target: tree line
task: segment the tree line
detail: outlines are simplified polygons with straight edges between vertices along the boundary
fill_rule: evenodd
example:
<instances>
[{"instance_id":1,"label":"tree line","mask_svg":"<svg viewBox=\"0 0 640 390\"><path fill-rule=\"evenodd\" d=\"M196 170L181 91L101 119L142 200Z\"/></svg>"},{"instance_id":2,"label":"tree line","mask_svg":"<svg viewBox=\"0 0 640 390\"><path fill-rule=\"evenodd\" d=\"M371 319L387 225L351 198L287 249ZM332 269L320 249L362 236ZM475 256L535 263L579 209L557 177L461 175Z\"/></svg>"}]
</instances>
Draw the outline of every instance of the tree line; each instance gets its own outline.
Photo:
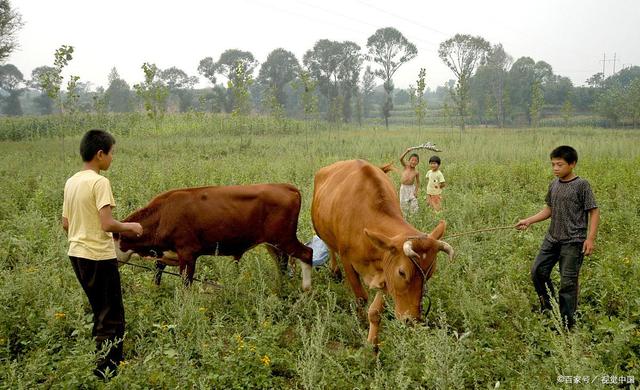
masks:
<instances>
[{"instance_id":1,"label":"tree line","mask_svg":"<svg viewBox=\"0 0 640 390\"><path fill-rule=\"evenodd\" d=\"M402 66L417 56L417 48L397 29L392 27L380 28L369 37L364 48L354 42L320 39L303 56L301 61L291 52L283 48L273 50L261 65L250 51L229 48L217 57L205 57L199 61L196 77L176 67L161 69L154 64L142 64L143 81L130 87L114 67L109 74L107 86L93 89L78 76L69 76L65 90L61 71L73 57L73 46L63 46L56 51L53 65L43 65L33 69L29 79L13 64L3 64L17 45L14 34L22 25L21 16L11 9L8 0L0 0L0 26L9 26L0 32L0 114L10 116L64 112L127 112L143 110L158 119L168 110L176 112L199 111L237 115L264 114L280 118L287 117L361 123L368 118L381 118L388 127L390 118L402 107L409 107L409 117L419 125L430 115L459 126L462 132L467 124L502 126L524 125L537 126L544 117L560 118L567 125L575 114L600 116L609 125L631 124L636 127L640 114L640 66L626 68L607 78L600 72L587 80L587 86L574 86L569 78L554 73L551 64L524 56L514 61L501 44L491 44L482 37L458 34L440 44L437 55L451 71L454 78L433 90L426 87L428 69L421 68L414 84L407 89L395 89L393 77ZM196 89L200 76L209 82L209 87Z\"/></svg>"}]
</instances>

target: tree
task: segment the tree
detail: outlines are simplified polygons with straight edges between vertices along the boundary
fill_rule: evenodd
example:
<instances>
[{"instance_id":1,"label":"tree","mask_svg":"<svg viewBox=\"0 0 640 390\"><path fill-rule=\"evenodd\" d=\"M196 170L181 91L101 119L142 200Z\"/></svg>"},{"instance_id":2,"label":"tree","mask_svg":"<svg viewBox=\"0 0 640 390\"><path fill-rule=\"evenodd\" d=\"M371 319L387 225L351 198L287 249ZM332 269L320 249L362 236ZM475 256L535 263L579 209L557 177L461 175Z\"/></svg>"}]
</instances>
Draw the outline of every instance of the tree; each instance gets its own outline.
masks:
<instances>
[{"instance_id":1,"label":"tree","mask_svg":"<svg viewBox=\"0 0 640 390\"><path fill-rule=\"evenodd\" d=\"M244 75L252 76L254 70L257 65L257 62L251 52L235 49L229 49L221 54L217 62L213 62L212 57L207 57L201 60L198 67L198 72L210 81L214 86L217 80L216 76L220 75L224 77L235 85L241 84L243 80L232 80L239 74L236 67L240 66L244 69L240 73ZM233 101L234 95L229 91L226 97L224 106L226 111L229 112L238 105Z\"/></svg>"},{"instance_id":2,"label":"tree","mask_svg":"<svg viewBox=\"0 0 640 390\"><path fill-rule=\"evenodd\" d=\"M568 97L567 97L564 102L561 111L562 116L564 125L565 127L569 127L570 122L572 117L573 117L573 106L570 98Z\"/></svg>"},{"instance_id":3,"label":"tree","mask_svg":"<svg viewBox=\"0 0 640 390\"><path fill-rule=\"evenodd\" d=\"M505 104L505 85L507 72L513 61L513 58L505 52L501 43L493 46L487 56L486 67L488 71L491 99L491 106L495 107L495 114L497 121L499 127L503 127L506 115Z\"/></svg>"},{"instance_id":4,"label":"tree","mask_svg":"<svg viewBox=\"0 0 640 390\"><path fill-rule=\"evenodd\" d=\"M243 116L248 115L251 111L251 103L250 99L249 88L253 82L251 74L246 71L244 67L244 62L238 61L235 67L235 74L228 80L227 88L232 92L234 104L233 108L232 115L237 116Z\"/></svg>"},{"instance_id":5,"label":"tree","mask_svg":"<svg viewBox=\"0 0 640 390\"><path fill-rule=\"evenodd\" d=\"M533 97L531 94L539 88L544 97L545 89L550 89L552 84L555 80L552 68L549 64L543 61L535 62L531 57L521 57L514 63L509 72L509 83L512 102L513 106L517 107L527 118L527 122L531 125L534 119L531 116L531 109ZM539 85L534 88L535 83Z\"/></svg>"},{"instance_id":6,"label":"tree","mask_svg":"<svg viewBox=\"0 0 640 390\"><path fill-rule=\"evenodd\" d=\"M534 128L538 126L542 111L542 108L544 104L544 97L540 81L535 80L532 86L531 97L531 102L529 108L529 116L531 119L531 124Z\"/></svg>"},{"instance_id":7,"label":"tree","mask_svg":"<svg viewBox=\"0 0 640 390\"><path fill-rule=\"evenodd\" d=\"M0 64L4 63L9 56L18 46L16 35L23 25L21 14L14 10L11 6L9 0L0 0Z\"/></svg>"},{"instance_id":8,"label":"tree","mask_svg":"<svg viewBox=\"0 0 640 390\"><path fill-rule=\"evenodd\" d=\"M342 96L342 117L345 122L350 122L352 118L352 96L357 93L359 76L364 59L360 51L360 46L353 42L349 41L345 41L340 44L340 59L337 71L337 77L339 81L340 96Z\"/></svg>"},{"instance_id":9,"label":"tree","mask_svg":"<svg viewBox=\"0 0 640 390\"><path fill-rule=\"evenodd\" d=\"M298 76L298 79L293 81L293 88L301 91L302 100L301 100L303 115L305 120L316 119L318 111L318 102L316 94L316 82L308 71L301 70Z\"/></svg>"},{"instance_id":10,"label":"tree","mask_svg":"<svg viewBox=\"0 0 640 390\"><path fill-rule=\"evenodd\" d=\"M441 43L438 52L440 58L453 72L457 79L455 90L451 90L451 95L459 116L461 133L465 127L465 117L467 113L467 109L469 88L469 82L478 65L484 60L491 47L489 43L481 37L474 37L470 35L466 35L456 34L455 36Z\"/></svg>"},{"instance_id":11,"label":"tree","mask_svg":"<svg viewBox=\"0 0 640 390\"><path fill-rule=\"evenodd\" d=\"M362 92L363 110L363 114L365 118L369 117L371 108L372 100L374 94L375 82L375 76L370 66L367 66L362 79L362 86L361 88Z\"/></svg>"},{"instance_id":12,"label":"tree","mask_svg":"<svg viewBox=\"0 0 640 390\"><path fill-rule=\"evenodd\" d=\"M394 87L392 78L396 71L404 64L417 56L417 49L415 45L407 40L401 32L392 27L378 29L372 36L368 38L367 44L369 59L379 65L379 69L374 70L375 75L383 80L383 86L386 94L383 106L382 113L385 120L386 129L388 126L388 119L393 108L392 93Z\"/></svg>"},{"instance_id":13,"label":"tree","mask_svg":"<svg viewBox=\"0 0 640 390\"><path fill-rule=\"evenodd\" d=\"M326 108L329 120L335 120L335 105L334 101L338 95L338 68L342 59L341 46L339 42L322 39L317 41L312 49L307 51L303 57L303 64L308 70L309 75L315 79L315 83L321 96L325 99L320 102ZM333 109L330 109L333 104Z\"/></svg>"},{"instance_id":14,"label":"tree","mask_svg":"<svg viewBox=\"0 0 640 390\"><path fill-rule=\"evenodd\" d=\"M144 82L134 85L134 89L143 102L145 110L148 116L153 120L156 132L158 134L166 109L166 103L168 95L168 88L159 77L160 69L154 64L145 63L141 67L144 74ZM159 143L157 146L159 154Z\"/></svg>"},{"instance_id":15,"label":"tree","mask_svg":"<svg viewBox=\"0 0 640 390\"><path fill-rule=\"evenodd\" d=\"M40 75L39 83L51 99L57 102L61 113L64 113L65 106L63 96L60 92L63 79L62 71L73 58L73 54L74 50L73 46L63 45L54 53L54 66L50 68L48 72L41 73ZM74 87L79 77L70 75L70 82L68 86ZM73 94L74 91L68 91L69 94ZM75 78L72 82L71 80Z\"/></svg>"},{"instance_id":16,"label":"tree","mask_svg":"<svg viewBox=\"0 0 640 390\"><path fill-rule=\"evenodd\" d=\"M45 73L49 73L55 71L55 67L45 66L41 66L33 69L31 74L31 78L28 82L28 86L40 92L40 95L36 97L34 101L36 106L38 109L38 113L43 115L47 115L53 113L53 100L49 97L40 81Z\"/></svg>"},{"instance_id":17,"label":"tree","mask_svg":"<svg viewBox=\"0 0 640 390\"><path fill-rule=\"evenodd\" d=\"M115 66L111 71L108 77L109 85L105 93L105 97L107 104L108 110L112 112L122 113L125 112L130 112L132 108L131 89L127 82L121 78Z\"/></svg>"},{"instance_id":18,"label":"tree","mask_svg":"<svg viewBox=\"0 0 640 390\"><path fill-rule=\"evenodd\" d=\"M194 76L189 76L182 70L175 67L170 67L170 68L160 71L158 76L168 88L168 92L178 97L179 103L179 112L185 112L192 106L193 96L193 87L198 82L198 78Z\"/></svg>"},{"instance_id":19,"label":"tree","mask_svg":"<svg viewBox=\"0 0 640 390\"><path fill-rule=\"evenodd\" d=\"M640 120L640 77L638 77L632 81L629 87L629 92L627 102L629 109L629 115L631 116L633 127L636 128Z\"/></svg>"},{"instance_id":20,"label":"tree","mask_svg":"<svg viewBox=\"0 0 640 390\"><path fill-rule=\"evenodd\" d=\"M413 93L410 94L411 101L411 105L413 109L416 116L418 127L421 127L426 115L426 102L424 98L424 94L426 86L426 68L421 68L418 75L418 79L416 81L416 85L415 90L413 87L411 88Z\"/></svg>"},{"instance_id":21,"label":"tree","mask_svg":"<svg viewBox=\"0 0 640 390\"><path fill-rule=\"evenodd\" d=\"M4 98L0 95L0 101L2 104L2 111L5 115L14 116L22 115L23 111L19 99L19 97L23 90L21 86L24 82L23 74L19 71L17 67L11 64L1 65L0 66L0 94L3 90L9 95Z\"/></svg>"},{"instance_id":22,"label":"tree","mask_svg":"<svg viewBox=\"0 0 640 390\"><path fill-rule=\"evenodd\" d=\"M203 76L210 81L212 85L216 86L217 77L216 79L217 68L216 64L211 57L206 57L200 61L198 68L198 72Z\"/></svg>"},{"instance_id":23,"label":"tree","mask_svg":"<svg viewBox=\"0 0 640 390\"><path fill-rule=\"evenodd\" d=\"M593 88L600 88L604 86L604 74L601 72L595 74L588 79L586 80L587 86L588 85Z\"/></svg>"},{"instance_id":24,"label":"tree","mask_svg":"<svg viewBox=\"0 0 640 390\"><path fill-rule=\"evenodd\" d=\"M266 60L262 65L258 74L257 83L263 91L265 91L274 98L281 107L285 106L287 101L285 87L291 83L296 77L300 71L300 65L297 59L293 53L281 48L278 48L269 53ZM271 102L271 107L275 102Z\"/></svg>"}]
</instances>

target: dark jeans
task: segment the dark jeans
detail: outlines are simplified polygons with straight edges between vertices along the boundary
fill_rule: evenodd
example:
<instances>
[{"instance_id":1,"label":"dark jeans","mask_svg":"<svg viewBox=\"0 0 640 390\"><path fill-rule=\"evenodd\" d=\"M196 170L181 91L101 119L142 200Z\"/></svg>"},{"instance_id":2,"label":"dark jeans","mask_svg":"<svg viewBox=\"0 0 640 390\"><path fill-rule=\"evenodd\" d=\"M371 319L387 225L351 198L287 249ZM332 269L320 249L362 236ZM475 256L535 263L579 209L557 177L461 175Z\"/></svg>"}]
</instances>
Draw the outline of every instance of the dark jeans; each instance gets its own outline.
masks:
<instances>
[{"instance_id":1,"label":"dark jeans","mask_svg":"<svg viewBox=\"0 0 640 390\"><path fill-rule=\"evenodd\" d=\"M98 352L109 341L112 345L104 358L97 359L97 367L100 371L109 368L115 371L119 362L123 360L122 341L125 325L124 310L119 273L116 259L96 261L70 256L70 260L78 280L87 296L93 312L94 324L92 334L95 338Z\"/></svg>"},{"instance_id":2,"label":"dark jeans","mask_svg":"<svg viewBox=\"0 0 640 390\"><path fill-rule=\"evenodd\" d=\"M578 279L581 266L583 261L582 242L572 243L553 243L545 239L531 269L531 275L533 283L540 300L542 311L551 309L549 290L555 296L555 291L550 276L553 268L558 261L560 264L560 274L559 307L563 322L568 328L572 328L575 323L574 314L576 310L579 287Z\"/></svg>"}]
</instances>

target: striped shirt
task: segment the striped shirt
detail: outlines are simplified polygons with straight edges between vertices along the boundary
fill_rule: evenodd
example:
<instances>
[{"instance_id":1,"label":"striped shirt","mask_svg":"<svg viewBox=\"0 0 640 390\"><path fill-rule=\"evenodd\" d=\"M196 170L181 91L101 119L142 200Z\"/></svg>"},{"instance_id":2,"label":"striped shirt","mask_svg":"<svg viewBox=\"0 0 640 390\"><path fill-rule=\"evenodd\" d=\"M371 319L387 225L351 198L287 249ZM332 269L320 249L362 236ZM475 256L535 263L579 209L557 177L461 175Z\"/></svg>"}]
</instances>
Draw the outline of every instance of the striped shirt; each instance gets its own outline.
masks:
<instances>
[{"instance_id":1,"label":"striped shirt","mask_svg":"<svg viewBox=\"0 0 640 390\"><path fill-rule=\"evenodd\" d=\"M548 232L545 238L554 243L558 242L562 243L581 242L585 241L587 236L588 220L588 211L598 207L594 196L588 181L577 176L573 179L565 182L561 181L557 178L551 182L545 200L546 204L551 208L551 221Z\"/></svg>"}]
</instances>

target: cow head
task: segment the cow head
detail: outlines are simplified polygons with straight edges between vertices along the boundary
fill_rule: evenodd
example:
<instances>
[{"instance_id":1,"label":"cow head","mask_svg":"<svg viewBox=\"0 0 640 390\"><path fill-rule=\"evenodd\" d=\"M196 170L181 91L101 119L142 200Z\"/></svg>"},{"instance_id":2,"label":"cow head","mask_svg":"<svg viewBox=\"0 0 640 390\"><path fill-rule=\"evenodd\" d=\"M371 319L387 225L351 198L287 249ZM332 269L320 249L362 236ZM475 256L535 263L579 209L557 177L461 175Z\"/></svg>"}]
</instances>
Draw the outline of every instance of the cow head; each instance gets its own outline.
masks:
<instances>
[{"instance_id":1,"label":"cow head","mask_svg":"<svg viewBox=\"0 0 640 390\"><path fill-rule=\"evenodd\" d=\"M445 230L445 224L442 220L439 225L428 235L411 236L399 235L391 237L365 229L365 233L369 239L375 246L383 251L383 279L374 286L385 290L393 297L395 304L395 314L398 319L420 319L424 283L435 270L436 257L439 251L445 251L451 260L453 256L453 248L445 242L440 240Z\"/></svg>"}]
</instances>

